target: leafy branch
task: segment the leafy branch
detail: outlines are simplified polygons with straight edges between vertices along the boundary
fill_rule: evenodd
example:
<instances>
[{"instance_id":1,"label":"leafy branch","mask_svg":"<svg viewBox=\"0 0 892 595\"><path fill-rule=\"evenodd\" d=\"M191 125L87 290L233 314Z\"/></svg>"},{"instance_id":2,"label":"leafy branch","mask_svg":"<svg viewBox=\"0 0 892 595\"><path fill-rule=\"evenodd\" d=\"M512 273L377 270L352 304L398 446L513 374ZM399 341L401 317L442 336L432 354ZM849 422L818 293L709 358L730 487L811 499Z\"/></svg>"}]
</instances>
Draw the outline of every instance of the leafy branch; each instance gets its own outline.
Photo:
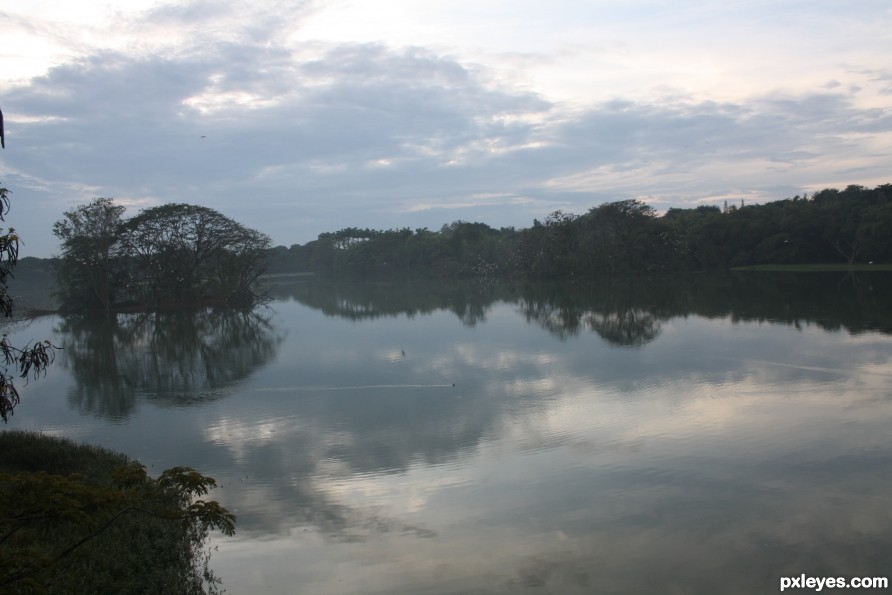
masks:
<instances>
[{"instance_id":1,"label":"leafy branch","mask_svg":"<svg viewBox=\"0 0 892 595\"><path fill-rule=\"evenodd\" d=\"M8 505L0 519L0 551L5 559L0 574L0 586L46 585L57 580L66 569L59 564L67 557L104 533L126 515L143 514L163 521L184 522L186 534L203 536L212 527L231 537L235 530L235 515L215 501L193 500L197 496L204 496L217 482L188 467L176 467L165 471L156 479L150 478L140 463L132 462L112 472L112 487L88 483L82 475L61 476L44 473L0 473L0 500ZM62 544L56 543L52 548L38 546L48 531L77 536Z\"/></svg>"},{"instance_id":2,"label":"leafy branch","mask_svg":"<svg viewBox=\"0 0 892 595\"><path fill-rule=\"evenodd\" d=\"M54 360L56 347L49 340L18 348L9 343L7 335L3 334L0 344L0 417L6 423L21 400L9 370L13 368L20 378L27 379L29 374L35 378L45 373L48 366ZM18 260L20 239L14 229L10 228L5 235L0 235L0 313L7 318L12 317L13 301L7 290L8 279L12 276L12 270ZM9 210L9 190L0 186L0 221L4 219Z\"/></svg>"}]
</instances>

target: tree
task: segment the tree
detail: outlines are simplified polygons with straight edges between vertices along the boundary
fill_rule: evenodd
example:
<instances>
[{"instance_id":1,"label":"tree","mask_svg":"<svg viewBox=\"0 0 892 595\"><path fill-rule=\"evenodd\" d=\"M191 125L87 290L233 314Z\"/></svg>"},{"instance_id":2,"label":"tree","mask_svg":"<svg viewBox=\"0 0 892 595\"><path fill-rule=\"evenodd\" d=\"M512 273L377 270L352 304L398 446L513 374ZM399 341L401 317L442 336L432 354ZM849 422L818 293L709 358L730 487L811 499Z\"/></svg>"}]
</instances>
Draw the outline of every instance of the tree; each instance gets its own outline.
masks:
<instances>
[{"instance_id":1,"label":"tree","mask_svg":"<svg viewBox=\"0 0 892 595\"><path fill-rule=\"evenodd\" d=\"M116 272L114 261L120 249L120 228L125 207L114 204L112 198L96 198L90 203L65 212L64 218L53 225L53 232L62 244L62 265L60 269L60 286L63 306L67 308L76 307L87 308L98 305L108 312L113 302ZM77 291L84 287L89 288L89 292Z\"/></svg>"},{"instance_id":2,"label":"tree","mask_svg":"<svg viewBox=\"0 0 892 595\"><path fill-rule=\"evenodd\" d=\"M145 210L122 225L122 242L127 255L132 257L136 272L141 280L133 287L141 298L150 297L155 306L165 303L188 303L207 299L243 303L252 295L251 285L265 269L271 239L264 234L246 227L210 208L185 204L169 204Z\"/></svg>"},{"instance_id":3,"label":"tree","mask_svg":"<svg viewBox=\"0 0 892 595\"><path fill-rule=\"evenodd\" d=\"M858 231L859 237L864 246L865 260L879 262L892 260L892 243L890 239L892 235L892 202L881 205L871 207Z\"/></svg>"},{"instance_id":4,"label":"tree","mask_svg":"<svg viewBox=\"0 0 892 595\"><path fill-rule=\"evenodd\" d=\"M204 593L205 582L214 593L216 580L207 568L203 545L209 529L215 528L230 536L234 531L235 517L216 502L201 500L215 484L214 480L186 467L169 468L154 479L149 477L144 466L117 453L48 436L14 431L0 434L0 447L12 456L0 462L0 497L4 503L0 518L0 588L1 592L128 593Z\"/></svg>"},{"instance_id":5,"label":"tree","mask_svg":"<svg viewBox=\"0 0 892 595\"><path fill-rule=\"evenodd\" d=\"M591 209L585 219L585 226L589 228L589 250L599 250L607 255L607 262L611 274L650 269L647 256L660 252L652 243L656 239L660 239L657 233L656 220L656 213L653 208L637 200L624 200L604 204Z\"/></svg>"},{"instance_id":6,"label":"tree","mask_svg":"<svg viewBox=\"0 0 892 595\"><path fill-rule=\"evenodd\" d=\"M875 253L884 253L883 240L877 241L875 234L882 231L883 208L889 201L887 194L890 185L880 186L872 190L862 186L850 185L845 190L825 189L813 195L812 201L817 207L823 231L822 238L851 265L862 256L865 250Z\"/></svg>"},{"instance_id":7,"label":"tree","mask_svg":"<svg viewBox=\"0 0 892 595\"><path fill-rule=\"evenodd\" d=\"M20 398L14 383L11 368L19 378L26 378L30 375L36 377L42 375L55 356L55 348L49 340L32 344L28 344L21 348L11 345L5 332L0 340L0 416L6 424ZM13 299L8 295L7 284L19 256L19 238L14 229L10 227L7 232L0 236L0 311L7 319L13 315ZM0 187L0 221L4 221L9 209L8 189Z\"/></svg>"},{"instance_id":8,"label":"tree","mask_svg":"<svg viewBox=\"0 0 892 595\"><path fill-rule=\"evenodd\" d=\"M250 288L266 267L271 239L266 235L242 225L210 208L185 204L169 204L145 210L129 220L121 219L124 208L113 203L112 199L100 198L65 213L65 218L54 224L54 232L62 242L63 257L57 274L64 308L87 309L99 306L108 311L114 306L127 303L145 306L182 305L211 302L244 305L253 303L257 297Z\"/></svg>"}]
</instances>

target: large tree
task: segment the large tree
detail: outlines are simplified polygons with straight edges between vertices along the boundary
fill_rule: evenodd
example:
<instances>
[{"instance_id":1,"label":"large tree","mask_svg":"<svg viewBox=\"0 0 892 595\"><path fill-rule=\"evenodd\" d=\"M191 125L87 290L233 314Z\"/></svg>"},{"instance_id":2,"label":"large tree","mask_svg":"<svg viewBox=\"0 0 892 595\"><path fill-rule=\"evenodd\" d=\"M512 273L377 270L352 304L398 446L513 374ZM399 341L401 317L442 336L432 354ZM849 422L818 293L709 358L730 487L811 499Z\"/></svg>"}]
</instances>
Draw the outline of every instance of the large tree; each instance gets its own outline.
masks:
<instances>
[{"instance_id":1,"label":"large tree","mask_svg":"<svg viewBox=\"0 0 892 595\"><path fill-rule=\"evenodd\" d=\"M87 307L98 305L107 311L112 307L116 279L115 260L120 250L119 234L125 207L114 204L111 198L96 198L90 203L65 212L64 218L53 225L53 233L60 239L62 248L60 274L60 296L65 307ZM83 288L89 289L84 293Z\"/></svg>"},{"instance_id":2,"label":"large tree","mask_svg":"<svg viewBox=\"0 0 892 595\"><path fill-rule=\"evenodd\" d=\"M586 230L587 249L599 253L597 260L604 262L610 274L624 274L632 272L649 272L666 268L667 255L675 250L668 228L656 217L656 211L648 205L638 200L624 200L603 204L591 209L583 219L582 224Z\"/></svg>"},{"instance_id":3,"label":"large tree","mask_svg":"<svg viewBox=\"0 0 892 595\"><path fill-rule=\"evenodd\" d=\"M63 256L58 277L64 304L78 309L99 305L107 310L116 304L131 303L156 307L163 305L185 305L212 302L249 305L256 298L251 286L266 267L270 238L233 220L210 208L186 204L168 204L148 209L127 220L122 220L123 207L115 205L111 199L97 199L64 214L66 218L55 223L54 232L62 240Z\"/></svg>"},{"instance_id":4,"label":"large tree","mask_svg":"<svg viewBox=\"0 0 892 595\"><path fill-rule=\"evenodd\" d=\"M132 287L145 297L150 296L154 304L192 302L210 299L214 300L243 302L251 296L251 285L265 269L267 251L271 245L270 237L255 230L250 229L210 208L186 204L167 204L146 210L125 222L122 228L122 240L126 253L133 258L138 282Z\"/></svg>"}]
</instances>

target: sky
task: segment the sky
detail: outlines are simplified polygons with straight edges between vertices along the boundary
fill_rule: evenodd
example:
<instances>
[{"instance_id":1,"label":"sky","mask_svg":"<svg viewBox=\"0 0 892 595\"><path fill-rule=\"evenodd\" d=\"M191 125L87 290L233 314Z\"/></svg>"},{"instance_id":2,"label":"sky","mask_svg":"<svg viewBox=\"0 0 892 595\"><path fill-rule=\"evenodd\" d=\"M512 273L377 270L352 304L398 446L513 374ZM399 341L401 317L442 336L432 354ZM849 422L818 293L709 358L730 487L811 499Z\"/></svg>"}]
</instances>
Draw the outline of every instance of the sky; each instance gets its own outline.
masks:
<instances>
[{"instance_id":1,"label":"sky","mask_svg":"<svg viewBox=\"0 0 892 595\"><path fill-rule=\"evenodd\" d=\"M322 233L349 227L434 229L457 220L523 228L557 210L579 214L607 201L639 199L659 210L745 200L749 205L854 184L869 186L892 182L892 5L886 0L833 1L687 0L396 0L118 1L0 0L0 101L6 129L6 149L0 152L0 184L11 190L12 209L5 219L23 238L22 256L50 257L60 251L51 225L66 212L97 197L111 197L127 207L126 217L167 202L204 205L271 236L274 245L304 244Z\"/></svg>"}]
</instances>

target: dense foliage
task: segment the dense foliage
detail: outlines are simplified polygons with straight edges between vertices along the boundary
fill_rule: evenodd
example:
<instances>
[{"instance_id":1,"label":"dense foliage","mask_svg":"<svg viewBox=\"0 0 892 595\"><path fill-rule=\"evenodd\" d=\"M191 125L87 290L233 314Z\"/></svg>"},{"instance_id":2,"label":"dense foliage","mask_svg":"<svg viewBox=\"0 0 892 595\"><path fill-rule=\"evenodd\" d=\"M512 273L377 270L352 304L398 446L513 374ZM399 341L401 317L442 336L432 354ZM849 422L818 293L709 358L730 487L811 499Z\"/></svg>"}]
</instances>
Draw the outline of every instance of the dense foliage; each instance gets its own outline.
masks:
<instances>
[{"instance_id":1,"label":"dense foliage","mask_svg":"<svg viewBox=\"0 0 892 595\"><path fill-rule=\"evenodd\" d=\"M482 223L455 222L435 231L409 228L381 231L351 228L323 234L307 244L273 248L270 272L308 271L336 275L421 275L431 277L485 277L500 276L571 279L575 277L716 269L757 264L892 262L892 184L869 188L852 185L841 191L828 188L813 195L748 206L702 206L691 209L671 209L660 217L652 207L634 199L600 205L579 216L557 211L526 229L494 228Z\"/></svg>"},{"instance_id":2,"label":"dense foliage","mask_svg":"<svg viewBox=\"0 0 892 595\"><path fill-rule=\"evenodd\" d=\"M0 519L0 589L4 592L39 593L192 593L217 592L217 581L208 569L204 541L209 529L215 528L232 535L235 517L214 501L200 500L215 485L213 480L185 467L170 468L156 478L149 478L143 466L111 451L38 434L9 431L0 434L0 447L5 455L0 464L0 495L4 503Z\"/></svg>"},{"instance_id":3,"label":"dense foliage","mask_svg":"<svg viewBox=\"0 0 892 595\"><path fill-rule=\"evenodd\" d=\"M267 251L271 242L266 235L242 225L209 208L185 204L169 204L145 210L127 220L121 218L125 209L107 198L98 198L64 214L64 219L56 222L53 231L61 242L62 252L58 270L58 292L63 309L109 309L127 305L149 307L218 303L243 305L252 303L256 297L251 286L265 268Z\"/></svg>"}]
</instances>

